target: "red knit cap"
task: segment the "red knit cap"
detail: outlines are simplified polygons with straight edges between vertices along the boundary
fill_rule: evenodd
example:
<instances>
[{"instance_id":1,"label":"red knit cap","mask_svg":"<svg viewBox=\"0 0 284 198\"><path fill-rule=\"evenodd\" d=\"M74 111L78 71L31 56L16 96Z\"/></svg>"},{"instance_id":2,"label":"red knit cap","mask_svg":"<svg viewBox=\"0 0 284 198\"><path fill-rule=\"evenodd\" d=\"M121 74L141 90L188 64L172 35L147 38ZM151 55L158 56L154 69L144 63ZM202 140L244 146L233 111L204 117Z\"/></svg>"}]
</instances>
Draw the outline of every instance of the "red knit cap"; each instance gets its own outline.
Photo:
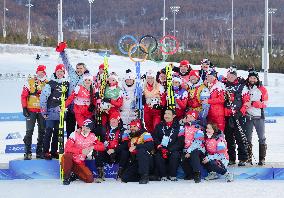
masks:
<instances>
[{"instance_id":1,"label":"red knit cap","mask_svg":"<svg viewBox=\"0 0 284 198\"><path fill-rule=\"evenodd\" d=\"M185 114L188 116L189 115L193 117L197 120L198 119L198 115L199 115L198 111L191 111L193 110L189 111Z\"/></svg>"},{"instance_id":2,"label":"red knit cap","mask_svg":"<svg viewBox=\"0 0 284 198\"><path fill-rule=\"evenodd\" d=\"M180 62L180 68L181 66L185 66L189 67L189 63L190 64L188 60L183 60L181 61Z\"/></svg>"},{"instance_id":3,"label":"red knit cap","mask_svg":"<svg viewBox=\"0 0 284 198\"><path fill-rule=\"evenodd\" d=\"M109 120L114 119L120 120L120 113L118 112L113 112L111 115L110 113Z\"/></svg>"},{"instance_id":4,"label":"red knit cap","mask_svg":"<svg viewBox=\"0 0 284 198\"><path fill-rule=\"evenodd\" d=\"M191 70L189 74L189 78L191 76L196 76L194 77L200 78L199 73L199 71L197 70Z\"/></svg>"},{"instance_id":5,"label":"red knit cap","mask_svg":"<svg viewBox=\"0 0 284 198\"><path fill-rule=\"evenodd\" d=\"M99 69L104 69L104 64L102 63L99 67Z\"/></svg>"},{"instance_id":6,"label":"red knit cap","mask_svg":"<svg viewBox=\"0 0 284 198\"><path fill-rule=\"evenodd\" d=\"M63 70L65 73L65 68L63 64L58 64L55 69L55 72L59 70Z\"/></svg>"},{"instance_id":7,"label":"red knit cap","mask_svg":"<svg viewBox=\"0 0 284 198\"><path fill-rule=\"evenodd\" d=\"M132 126L137 126L140 130L142 128L141 123L142 122L138 119L134 120L132 120L129 125Z\"/></svg>"},{"instance_id":8,"label":"red knit cap","mask_svg":"<svg viewBox=\"0 0 284 198\"><path fill-rule=\"evenodd\" d=\"M36 73L40 71L43 71L46 75L46 70L45 72L46 68L46 66L42 65L39 65L37 68Z\"/></svg>"}]
</instances>

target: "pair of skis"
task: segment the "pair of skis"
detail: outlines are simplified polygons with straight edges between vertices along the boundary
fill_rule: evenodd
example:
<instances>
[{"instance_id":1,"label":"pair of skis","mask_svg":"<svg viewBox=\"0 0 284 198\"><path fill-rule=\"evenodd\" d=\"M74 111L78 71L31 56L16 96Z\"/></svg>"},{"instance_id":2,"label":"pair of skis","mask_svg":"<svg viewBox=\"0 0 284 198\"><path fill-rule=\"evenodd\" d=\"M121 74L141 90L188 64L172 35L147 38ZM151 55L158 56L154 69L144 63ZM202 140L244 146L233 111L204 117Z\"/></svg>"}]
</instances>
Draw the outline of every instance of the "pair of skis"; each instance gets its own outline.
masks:
<instances>
[{"instance_id":1,"label":"pair of skis","mask_svg":"<svg viewBox=\"0 0 284 198\"><path fill-rule=\"evenodd\" d=\"M137 118L138 118L142 120L143 120L144 115L143 114L143 108L142 99L142 95L143 89L142 91L141 76L141 69L140 62L136 62L135 64L136 70L136 85L135 92L136 100L136 104L137 114L138 112Z\"/></svg>"},{"instance_id":2,"label":"pair of skis","mask_svg":"<svg viewBox=\"0 0 284 198\"><path fill-rule=\"evenodd\" d=\"M65 84L63 82L61 89L62 92L61 97L61 104L60 119L59 123L58 140L58 144L59 156L60 174L60 180L63 181L64 179L64 173L62 163L62 157L64 153L64 126L65 108L65 103L67 88Z\"/></svg>"},{"instance_id":3,"label":"pair of skis","mask_svg":"<svg viewBox=\"0 0 284 198\"><path fill-rule=\"evenodd\" d=\"M173 88L172 81L173 80L172 77L172 68L173 66L171 62L170 64L166 66L166 86L167 98L166 96L167 102L167 109L173 109L174 111L175 107L175 100Z\"/></svg>"}]
</instances>

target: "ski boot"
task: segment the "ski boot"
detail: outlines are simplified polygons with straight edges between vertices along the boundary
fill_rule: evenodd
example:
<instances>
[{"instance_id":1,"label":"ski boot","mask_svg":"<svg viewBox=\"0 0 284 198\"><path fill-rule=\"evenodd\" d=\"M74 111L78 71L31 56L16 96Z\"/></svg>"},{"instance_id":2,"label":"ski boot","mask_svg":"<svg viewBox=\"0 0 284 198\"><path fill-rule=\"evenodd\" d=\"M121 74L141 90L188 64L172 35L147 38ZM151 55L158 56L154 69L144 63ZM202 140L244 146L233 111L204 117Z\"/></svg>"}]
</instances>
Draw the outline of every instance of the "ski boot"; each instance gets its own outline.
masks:
<instances>
[{"instance_id":1,"label":"ski boot","mask_svg":"<svg viewBox=\"0 0 284 198\"><path fill-rule=\"evenodd\" d=\"M32 158L32 154L30 153L25 153L24 156L24 160L31 160Z\"/></svg>"},{"instance_id":2,"label":"ski boot","mask_svg":"<svg viewBox=\"0 0 284 198\"><path fill-rule=\"evenodd\" d=\"M123 172L123 168L121 167L119 167L116 179L117 181L121 181L122 174Z\"/></svg>"},{"instance_id":3,"label":"ski boot","mask_svg":"<svg viewBox=\"0 0 284 198\"><path fill-rule=\"evenodd\" d=\"M226 183L227 182L232 182L234 180L233 175L233 174L228 171L227 171L224 176L225 176Z\"/></svg>"},{"instance_id":4,"label":"ski boot","mask_svg":"<svg viewBox=\"0 0 284 198\"><path fill-rule=\"evenodd\" d=\"M238 166L246 166L246 161L239 160Z\"/></svg>"},{"instance_id":5,"label":"ski boot","mask_svg":"<svg viewBox=\"0 0 284 198\"><path fill-rule=\"evenodd\" d=\"M215 172L209 172L208 176L204 178L206 179L205 180L209 181L210 180L214 180L219 178L217 173Z\"/></svg>"},{"instance_id":6,"label":"ski boot","mask_svg":"<svg viewBox=\"0 0 284 198\"><path fill-rule=\"evenodd\" d=\"M148 175L142 175L139 181L139 184L147 184L149 182L149 178Z\"/></svg>"},{"instance_id":7,"label":"ski boot","mask_svg":"<svg viewBox=\"0 0 284 198\"><path fill-rule=\"evenodd\" d=\"M48 152L44 154L44 159L47 160L52 160L51 154Z\"/></svg>"},{"instance_id":8,"label":"ski boot","mask_svg":"<svg viewBox=\"0 0 284 198\"><path fill-rule=\"evenodd\" d=\"M261 166L265 165L265 161L267 146L267 144L259 144L259 160L258 165Z\"/></svg>"},{"instance_id":9,"label":"ski boot","mask_svg":"<svg viewBox=\"0 0 284 198\"><path fill-rule=\"evenodd\" d=\"M170 181L178 181L177 177L169 177Z\"/></svg>"},{"instance_id":10,"label":"ski boot","mask_svg":"<svg viewBox=\"0 0 284 198\"><path fill-rule=\"evenodd\" d=\"M198 172L194 172L194 179L195 183L200 183L201 181L201 174L199 170Z\"/></svg>"},{"instance_id":11,"label":"ski boot","mask_svg":"<svg viewBox=\"0 0 284 198\"><path fill-rule=\"evenodd\" d=\"M161 181L168 181L167 177L161 177Z\"/></svg>"},{"instance_id":12,"label":"ski boot","mask_svg":"<svg viewBox=\"0 0 284 198\"><path fill-rule=\"evenodd\" d=\"M63 180L63 185L70 185L71 181L70 178L67 178Z\"/></svg>"},{"instance_id":13,"label":"ski boot","mask_svg":"<svg viewBox=\"0 0 284 198\"><path fill-rule=\"evenodd\" d=\"M53 153L51 153L51 157L57 159L59 159L59 153L57 152Z\"/></svg>"},{"instance_id":14,"label":"ski boot","mask_svg":"<svg viewBox=\"0 0 284 198\"><path fill-rule=\"evenodd\" d=\"M105 181L105 177L104 168L103 167L99 167L97 168L98 172L98 176L97 180L102 182Z\"/></svg>"},{"instance_id":15,"label":"ski boot","mask_svg":"<svg viewBox=\"0 0 284 198\"><path fill-rule=\"evenodd\" d=\"M229 160L228 166L229 164L229 166L234 165L236 164L235 160Z\"/></svg>"}]
</instances>

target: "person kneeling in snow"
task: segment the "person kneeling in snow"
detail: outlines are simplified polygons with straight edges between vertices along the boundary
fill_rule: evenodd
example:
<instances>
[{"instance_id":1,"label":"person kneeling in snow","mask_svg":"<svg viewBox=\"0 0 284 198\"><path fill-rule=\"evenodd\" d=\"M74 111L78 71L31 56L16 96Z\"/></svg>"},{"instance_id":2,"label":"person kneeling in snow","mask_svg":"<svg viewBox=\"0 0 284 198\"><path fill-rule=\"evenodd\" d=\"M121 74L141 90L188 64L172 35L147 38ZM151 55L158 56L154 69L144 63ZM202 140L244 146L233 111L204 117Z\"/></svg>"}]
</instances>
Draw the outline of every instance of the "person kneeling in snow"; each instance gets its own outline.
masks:
<instances>
[{"instance_id":1,"label":"person kneeling in snow","mask_svg":"<svg viewBox=\"0 0 284 198\"><path fill-rule=\"evenodd\" d=\"M71 134L66 143L65 148L65 152L63 156L61 161L63 169L64 174L63 178L64 178L63 185L69 185L72 180L77 176L81 180L87 183L92 183L94 180L93 174L85 164L84 162L86 158L86 156L94 150L99 151L104 151L104 146L102 142L98 141L97 137L90 131L93 127L93 122L89 119L84 121L83 126Z\"/></svg>"},{"instance_id":2,"label":"person kneeling in snow","mask_svg":"<svg viewBox=\"0 0 284 198\"><path fill-rule=\"evenodd\" d=\"M127 148L130 153L130 159L126 169L123 173L121 178L122 182L139 182L139 184L147 184L149 181L149 174L151 165L152 157L151 153L154 149L154 144L152 136L146 130L142 125L141 120L137 119L130 122L130 134L125 132L123 136L123 140L121 141L128 143L129 148Z\"/></svg>"},{"instance_id":3,"label":"person kneeling in snow","mask_svg":"<svg viewBox=\"0 0 284 198\"><path fill-rule=\"evenodd\" d=\"M223 133L219 130L216 124L209 123L207 126L205 138L205 146L207 155L206 156L203 160L202 162L205 166L209 173L205 180L211 180L219 178L217 174L225 175L225 179L228 183L233 181L233 175L227 170L228 162L229 164L227 149L227 144L224 137Z\"/></svg>"}]
</instances>

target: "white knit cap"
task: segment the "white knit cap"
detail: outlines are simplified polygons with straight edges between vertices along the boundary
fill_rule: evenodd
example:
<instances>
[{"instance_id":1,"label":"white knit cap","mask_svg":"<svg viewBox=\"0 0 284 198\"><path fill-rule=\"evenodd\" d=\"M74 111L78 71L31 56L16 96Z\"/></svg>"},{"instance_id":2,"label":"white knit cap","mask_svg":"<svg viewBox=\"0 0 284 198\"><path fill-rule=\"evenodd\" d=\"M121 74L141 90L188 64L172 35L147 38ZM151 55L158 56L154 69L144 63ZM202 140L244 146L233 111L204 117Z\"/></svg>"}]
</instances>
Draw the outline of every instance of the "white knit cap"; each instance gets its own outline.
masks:
<instances>
[{"instance_id":1,"label":"white knit cap","mask_svg":"<svg viewBox=\"0 0 284 198\"><path fill-rule=\"evenodd\" d=\"M155 72L151 70L148 70L146 73L146 77L151 77L155 78L156 76Z\"/></svg>"},{"instance_id":2,"label":"white knit cap","mask_svg":"<svg viewBox=\"0 0 284 198\"><path fill-rule=\"evenodd\" d=\"M84 74L83 76L83 80L90 79L92 82L93 80L93 76L89 74Z\"/></svg>"},{"instance_id":3,"label":"white knit cap","mask_svg":"<svg viewBox=\"0 0 284 198\"><path fill-rule=\"evenodd\" d=\"M132 72L128 72L127 74L126 72L125 79L125 80L130 79L135 80L136 78L135 74Z\"/></svg>"},{"instance_id":4,"label":"white knit cap","mask_svg":"<svg viewBox=\"0 0 284 198\"><path fill-rule=\"evenodd\" d=\"M180 77L177 76L173 77L173 81L172 79L173 82L176 81L180 83L181 85L182 83L182 81Z\"/></svg>"},{"instance_id":5,"label":"white knit cap","mask_svg":"<svg viewBox=\"0 0 284 198\"><path fill-rule=\"evenodd\" d=\"M111 78L115 79L118 83L118 76L116 74L112 74L108 77Z\"/></svg>"}]
</instances>

